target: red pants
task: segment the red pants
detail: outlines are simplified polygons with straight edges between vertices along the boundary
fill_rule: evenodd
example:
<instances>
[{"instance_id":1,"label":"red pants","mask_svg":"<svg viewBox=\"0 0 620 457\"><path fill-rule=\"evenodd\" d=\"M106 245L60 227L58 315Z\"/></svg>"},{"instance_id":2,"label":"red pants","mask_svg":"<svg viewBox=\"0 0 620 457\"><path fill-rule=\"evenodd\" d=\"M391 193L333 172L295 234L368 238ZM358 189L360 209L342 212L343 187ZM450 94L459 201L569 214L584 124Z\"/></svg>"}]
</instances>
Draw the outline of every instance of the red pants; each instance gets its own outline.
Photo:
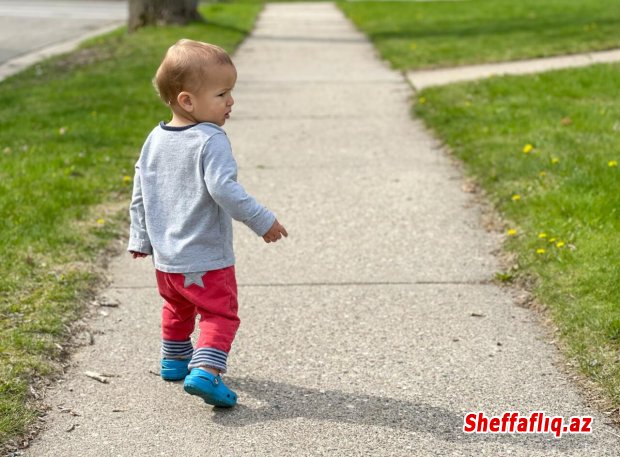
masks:
<instances>
[{"instance_id":1,"label":"red pants","mask_svg":"<svg viewBox=\"0 0 620 457\"><path fill-rule=\"evenodd\" d=\"M225 373L227 357L240 322L238 315L237 288L234 265L225 268L197 273L168 273L156 270L156 274L159 293L165 300L162 313L162 356L172 358L192 357L189 368L204 365L214 367ZM190 337L194 330L197 314L200 314L200 332L195 350L192 350Z\"/></svg>"}]
</instances>

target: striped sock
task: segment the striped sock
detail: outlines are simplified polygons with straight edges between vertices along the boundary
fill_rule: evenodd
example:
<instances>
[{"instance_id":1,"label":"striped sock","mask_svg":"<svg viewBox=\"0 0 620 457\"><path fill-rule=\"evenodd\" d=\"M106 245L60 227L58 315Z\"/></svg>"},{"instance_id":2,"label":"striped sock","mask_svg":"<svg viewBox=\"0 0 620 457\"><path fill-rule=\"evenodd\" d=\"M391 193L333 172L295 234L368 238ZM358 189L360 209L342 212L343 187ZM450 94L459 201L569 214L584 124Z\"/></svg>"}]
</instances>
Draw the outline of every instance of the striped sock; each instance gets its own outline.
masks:
<instances>
[{"instance_id":1,"label":"striped sock","mask_svg":"<svg viewBox=\"0 0 620 457\"><path fill-rule=\"evenodd\" d=\"M193 353L193 348L191 340L183 341L181 342L162 339L162 346L161 355L163 358L174 359L188 359L192 357Z\"/></svg>"},{"instance_id":2,"label":"striped sock","mask_svg":"<svg viewBox=\"0 0 620 457\"><path fill-rule=\"evenodd\" d=\"M227 353L218 349L207 347L197 348L194 353L191 361L188 366L189 370L204 365L217 369L224 373L227 371Z\"/></svg>"}]
</instances>

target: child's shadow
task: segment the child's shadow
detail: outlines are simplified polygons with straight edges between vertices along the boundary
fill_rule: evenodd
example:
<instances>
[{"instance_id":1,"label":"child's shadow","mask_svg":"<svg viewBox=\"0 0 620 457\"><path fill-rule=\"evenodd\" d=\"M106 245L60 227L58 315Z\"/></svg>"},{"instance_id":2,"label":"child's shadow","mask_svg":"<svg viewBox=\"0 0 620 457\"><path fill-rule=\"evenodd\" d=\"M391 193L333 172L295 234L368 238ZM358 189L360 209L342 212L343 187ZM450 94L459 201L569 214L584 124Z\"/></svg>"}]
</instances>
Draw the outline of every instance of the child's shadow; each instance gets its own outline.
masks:
<instances>
[{"instance_id":1,"label":"child's shadow","mask_svg":"<svg viewBox=\"0 0 620 457\"><path fill-rule=\"evenodd\" d=\"M267 421L275 421L301 417L313 420L378 426L431 435L444 441L464 443L506 441L522 446L543 448L568 449L585 445L592 439L592 435L563 435L561 439L556 439L550 434L466 434L462 431L464 414L421 402L413 402L386 397L301 387L275 381L242 377L226 377L227 384L239 393L240 401L233 409L214 408L213 420L223 426L240 427ZM259 399L265 405L258 408L249 408L242 403L245 395ZM374 380L370 381L380 383L380 379ZM520 414L530 414L523 410Z\"/></svg>"}]
</instances>

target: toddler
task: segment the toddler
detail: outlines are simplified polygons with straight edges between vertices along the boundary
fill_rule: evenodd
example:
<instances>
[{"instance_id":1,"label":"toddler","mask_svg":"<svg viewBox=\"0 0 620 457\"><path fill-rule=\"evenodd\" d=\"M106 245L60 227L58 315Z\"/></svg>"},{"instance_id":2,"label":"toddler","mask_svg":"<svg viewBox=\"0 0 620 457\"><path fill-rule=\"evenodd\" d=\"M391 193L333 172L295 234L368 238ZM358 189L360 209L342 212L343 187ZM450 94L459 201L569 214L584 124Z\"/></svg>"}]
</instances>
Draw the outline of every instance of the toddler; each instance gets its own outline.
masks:
<instances>
[{"instance_id":1,"label":"toddler","mask_svg":"<svg viewBox=\"0 0 620 457\"><path fill-rule=\"evenodd\" d=\"M136 165L130 215L131 221L128 251L136 258L152 255L159 293L164 299L162 319L161 377L166 380L184 380L184 390L200 397L210 405L232 407L237 401L237 395L225 385L221 378L227 367L227 357L240 322L237 313L237 288L234 265L232 218L245 224L269 244L289 235L273 213L258 203L237 181L237 168L228 137L222 127L230 116L234 102L232 93L237 77L236 70L228 54L220 47L206 43L183 39L169 48L155 76L154 84L162 100L171 109L172 119L169 123L160 122L147 137ZM195 349L190 339L198 313L200 333Z\"/></svg>"}]
</instances>

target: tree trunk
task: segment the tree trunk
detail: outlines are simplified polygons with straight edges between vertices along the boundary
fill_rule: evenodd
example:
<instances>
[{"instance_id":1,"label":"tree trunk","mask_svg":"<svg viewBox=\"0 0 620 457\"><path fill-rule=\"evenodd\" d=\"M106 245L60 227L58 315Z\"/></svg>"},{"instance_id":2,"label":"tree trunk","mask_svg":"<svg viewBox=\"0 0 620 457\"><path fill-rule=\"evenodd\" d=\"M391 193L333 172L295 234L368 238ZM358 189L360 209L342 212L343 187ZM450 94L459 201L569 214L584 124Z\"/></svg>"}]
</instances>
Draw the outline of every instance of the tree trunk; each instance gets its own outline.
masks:
<instances>
[{"instance_id":1,"label":"tree trunk","mask_svg":"<svg viewBox=\"0 0 620 457\"><path fill-rule=\"evenodd\" d=\"M129 0L129 13L128 28L129 32L133 32L141 27L149 25L164 25L168 24L185 25L193 21L205 21L198 11L198 6L199 0Z\"/></svg>"}]
</instances>

